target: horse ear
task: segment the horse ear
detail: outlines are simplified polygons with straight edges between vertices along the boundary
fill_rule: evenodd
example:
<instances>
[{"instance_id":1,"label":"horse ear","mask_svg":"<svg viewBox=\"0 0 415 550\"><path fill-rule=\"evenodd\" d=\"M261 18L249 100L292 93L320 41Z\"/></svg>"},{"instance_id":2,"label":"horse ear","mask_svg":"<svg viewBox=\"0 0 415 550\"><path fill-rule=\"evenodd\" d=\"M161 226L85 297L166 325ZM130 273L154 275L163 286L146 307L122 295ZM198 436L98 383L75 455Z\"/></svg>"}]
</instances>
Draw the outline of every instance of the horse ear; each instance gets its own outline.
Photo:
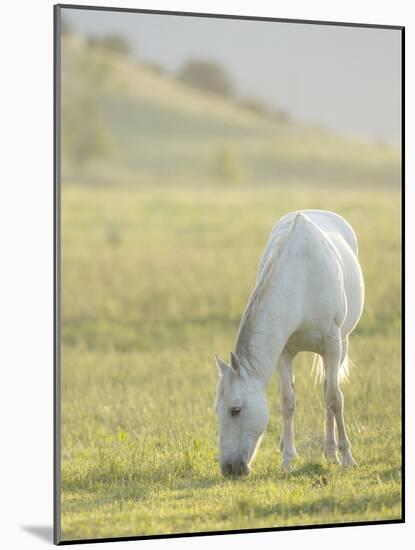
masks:
<instances>
[{"instance_id":1,"label":"horse ear","mask_svg":"<svg viewBox=\"0 0 415 550\"><path fill-rule=\"evenodd\" d=\"M215 359L217 367L218 367L219 375L222 376L225 374L227 368L229 368L229 366L220 358L218 354L215 354Z\"/></svg>"},{"instance_id":2,"label":"horse ear","mask_svg":"<svg viewBox=\"0 0 415 550\"><path fill-rule=\"evenodd\" d=\"M237 356L234 352L230 352L230 362L232 369L236 372L234 373L239 374L240 372L240 364L239 360Z\"/></svg>"}]
</instances>

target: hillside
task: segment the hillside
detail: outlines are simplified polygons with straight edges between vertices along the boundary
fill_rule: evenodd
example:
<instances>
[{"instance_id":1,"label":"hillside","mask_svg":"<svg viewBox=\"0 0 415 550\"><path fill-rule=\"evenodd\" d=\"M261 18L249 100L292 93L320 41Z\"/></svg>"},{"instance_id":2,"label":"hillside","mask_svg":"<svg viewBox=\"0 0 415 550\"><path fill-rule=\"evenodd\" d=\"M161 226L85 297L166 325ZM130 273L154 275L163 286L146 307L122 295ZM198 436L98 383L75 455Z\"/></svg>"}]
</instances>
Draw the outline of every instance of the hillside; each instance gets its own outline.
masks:
<instances>
[{"instance_id":1,"label":"hillside","mask_svg":"<svg viewBox=\"0 0 415 550\"><path fill-rule=\"evenodd\" d=\"M90 46L75 36L67 36L62 38L63 146L63 178L110 183L146 183L169 184L177 182L202 185L223 181L255 184L262 183L325 183L345 185L367 185L398 186L400 177L398 151L350 141L333 135L321 129L303 127L297 123L285 123L258 115L228 100L190 88L168 75L158 73L128 57ZM78 141L96 150L87 163L79 162L70 153L70 143Z\"/></svg>"}]
</instances>

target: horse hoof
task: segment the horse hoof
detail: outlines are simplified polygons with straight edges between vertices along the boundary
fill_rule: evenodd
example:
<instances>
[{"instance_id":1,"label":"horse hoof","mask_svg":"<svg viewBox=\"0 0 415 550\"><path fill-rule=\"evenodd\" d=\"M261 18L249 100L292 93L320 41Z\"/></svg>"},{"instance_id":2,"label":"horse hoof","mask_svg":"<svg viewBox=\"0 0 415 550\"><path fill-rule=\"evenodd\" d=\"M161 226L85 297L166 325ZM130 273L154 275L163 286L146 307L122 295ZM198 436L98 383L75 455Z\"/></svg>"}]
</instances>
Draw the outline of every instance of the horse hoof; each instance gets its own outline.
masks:
<instances>
[{"instance_id":1,"label":"horse hoof","mask_svg":"<svg viewBox=\"0 0 415 550\"><path fill-rule=\"evenodd\" d=\"M324 455L327 462L336 465L340 465L341 462L340 461L337 455L337 453L331 454L333 453L325 453Z\"/></svg>"},{"instance_id":2,"label":"horse hoof","mask_svg":"<svg viewBox=\"0 0 415 550\"><path fill-rule=\"evenodd\" d=\"M347 455L343 457L342 461L342 465L344 468L355 467L357 466L357 462L354 459L352 455Z\"/></svg>"},{"instance_id":3,"label":"horse hoof","mask_svg":"<svg viewBox=\"0 0 415 550\"><path fill-rule=\"evenodd\" d=\"M285 461L283 460L281 464L281 471L285 473L291 473L293 469L292 465L292 461L290 460Z\"/></svg>"}]
</instances>

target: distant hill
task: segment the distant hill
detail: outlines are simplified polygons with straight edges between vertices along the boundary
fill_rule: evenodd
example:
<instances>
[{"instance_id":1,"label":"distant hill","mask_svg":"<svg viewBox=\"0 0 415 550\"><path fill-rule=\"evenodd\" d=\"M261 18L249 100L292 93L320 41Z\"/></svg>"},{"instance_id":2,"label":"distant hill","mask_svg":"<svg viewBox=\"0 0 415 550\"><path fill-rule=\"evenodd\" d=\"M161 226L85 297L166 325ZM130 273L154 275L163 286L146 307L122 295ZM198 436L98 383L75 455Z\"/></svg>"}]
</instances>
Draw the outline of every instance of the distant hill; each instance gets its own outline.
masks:
<instances>
[{"instance_id":1,"label":"distant hill","mask_svg":"<svg viewBox=\"0 0 415 550\"><path fill-rule=\"evenodd\" d=\"M69 35L62 37L63 179L119 184L126 183L169 185L177 182L194 185L207 185L219 182L255 184L296 182L341 185L367 185L398 186L400 179L399 151L388 148L354 142L333 135L322 129L305 127L293 122L284 122L255 113L229 100L191 88L172 77L140 64L130 57L90 45L78 37ZM81 150L74 154L74 146L79 142Z\"/></svg>"}]
</instances>

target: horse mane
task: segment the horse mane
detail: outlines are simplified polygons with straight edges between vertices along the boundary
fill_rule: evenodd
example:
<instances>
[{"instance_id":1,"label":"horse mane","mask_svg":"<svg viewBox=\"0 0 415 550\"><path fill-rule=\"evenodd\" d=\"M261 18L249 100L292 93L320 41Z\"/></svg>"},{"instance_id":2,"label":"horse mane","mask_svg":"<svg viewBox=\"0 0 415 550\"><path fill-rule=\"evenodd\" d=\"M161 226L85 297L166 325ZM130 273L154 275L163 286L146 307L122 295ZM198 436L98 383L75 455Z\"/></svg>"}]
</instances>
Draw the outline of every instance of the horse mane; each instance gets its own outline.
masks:
<instances>
[{"instance_id":1,"label":"horse mane","mask_svg":"<svg viewBox=\"0 0 415 550\"><path fill-rule=\"evenodd\" d=\"M255 287L251 294L241 320L239 327L236 344L236 354L242 347L249 356L250 350L248 344L248 335L253 312L259 305L265 292L269 287L272 278L272 274L278 263L278 260L284 249L289 237L295 226L299 217L306 217L300 211L297 215L286 220L283 219L278 222L278 230L274 237L272 234L275 230L275 226L271 232L270 242L272 240L271 248L268 252L268 256L262 266L263 259L261 259L259 272Z\"/></svg>"}]
</instances>

